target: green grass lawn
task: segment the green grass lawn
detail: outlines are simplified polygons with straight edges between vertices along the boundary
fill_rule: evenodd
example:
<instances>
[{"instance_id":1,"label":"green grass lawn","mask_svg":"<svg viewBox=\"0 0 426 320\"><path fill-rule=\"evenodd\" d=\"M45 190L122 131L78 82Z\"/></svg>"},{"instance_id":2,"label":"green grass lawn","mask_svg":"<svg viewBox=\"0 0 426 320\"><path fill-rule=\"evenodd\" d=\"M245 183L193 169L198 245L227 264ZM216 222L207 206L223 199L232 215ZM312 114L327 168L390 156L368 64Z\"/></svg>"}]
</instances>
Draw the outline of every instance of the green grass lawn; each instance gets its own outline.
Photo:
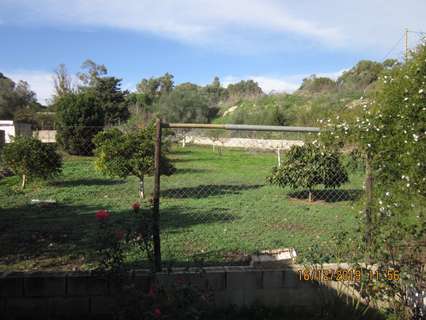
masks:
<instances>
[{"instance_id":1,"label":"green grass lawn","mask_svg":"<svg viewBox=\"0 0 426 320\"><path fill-rule=\"evenodd\" d=\"M289 198L292 191L265 184L265 178L276 163L276 157L273 153L252 152L241 150L225 150L220 154L207 147L176 147L171 154L178 170L174 175L161 178L161 221L162 253L164 261L176 265L197 261L209 264L243 262L246 256L259 250L286 247L294 247L302 259L311 248L319 245L324 254L330 254L327 245L334 233L340 231L355 232L356 222L354 201L359 196L362 184L362 174L351 174L351 181L337 190L324 190L316 194L318 201L312 204L302 199ZM95 211L105 208L112 212L112 219L119 225L132 223L134 216L130 206L138 200L138 180L133 177L124 180L105 177L95 171L93 157L67 157L64 162L63 174L53 182L31 182L24 192L15 191L18 184L18 177L10 177L0 180L0 270L67 269L85 269L93 267L96 258L94 252L94 236L96 229ZM144 259L136 249L129 248L126 261L131 265L142 265ZM31 199L53 199L57 201L56 205L45 207L30 204ZM145 182L148 193L152 191L152 177Z\"/></svg>"}]
</instances>

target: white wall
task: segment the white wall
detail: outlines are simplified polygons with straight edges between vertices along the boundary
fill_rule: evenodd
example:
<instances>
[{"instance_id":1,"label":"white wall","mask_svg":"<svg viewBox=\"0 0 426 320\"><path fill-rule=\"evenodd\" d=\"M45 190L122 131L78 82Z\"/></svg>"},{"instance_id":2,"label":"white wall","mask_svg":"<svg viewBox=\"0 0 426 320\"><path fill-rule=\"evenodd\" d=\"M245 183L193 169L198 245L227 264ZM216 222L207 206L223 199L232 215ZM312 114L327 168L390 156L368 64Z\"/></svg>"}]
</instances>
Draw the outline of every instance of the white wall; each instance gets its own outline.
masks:
<instances>
[{"instance_id":1,"label":"white wall","mask_svg":"<svg viewBox=\"0 0 426 320\"><path fill-rule=\"evenodd\" d=\"M0 130L6 131L5 132L5 139L6 143L10 143L11 140L10 137L14 137L15 135L15 128L12 120L0 120Z\"/></svg>"}]
</instances>

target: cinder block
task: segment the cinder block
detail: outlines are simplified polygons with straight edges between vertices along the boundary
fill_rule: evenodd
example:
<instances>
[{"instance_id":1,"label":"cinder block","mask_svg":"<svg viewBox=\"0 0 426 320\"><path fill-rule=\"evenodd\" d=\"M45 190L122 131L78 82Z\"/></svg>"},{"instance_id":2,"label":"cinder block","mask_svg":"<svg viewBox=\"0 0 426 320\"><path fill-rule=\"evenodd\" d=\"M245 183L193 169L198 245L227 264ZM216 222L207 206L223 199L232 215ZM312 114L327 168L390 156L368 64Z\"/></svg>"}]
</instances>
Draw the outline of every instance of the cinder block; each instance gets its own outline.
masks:
<instances>
[{"instance_id":1,"label":"cinder block","mask_svg":"<svg viewBox=\"0 0 426 320\"><path fill-rule=\"evenodd\" d=\"M81 274L69 274L67 277L67 295L69 296L106 295L108 294L108 280L105 276L101 275L92 275L85 273Z\"/></svg>"},{"instance_id":2,"label":"cinder block","mask_svg":"<svg viewBox=\"0 0 426 320\"><path fill-rule=\"evenodd\" d=\"M18 297L23 296L23 281L22 277L6 276L0 278L0 297Z\"/></svg>"},{"instance_id":3,"label":"cinder block","mask_svg":"<svg viewBox=\"0 0 426 320\"><path fill-rule=\"evenodd\" d=\"M61 298L53 298L49 299L49 312L50 316L89 316L89 298L77 297L63 297Z\"/></svg>"},{"instance_id":4,"label":"cinder block","mask_svg":"<svg viewBox=\"0 0 426 320\"><path fill-rule=\"evenodd\" d=\"M107 296L94 296L96 297L91 297L90 302L90 311L91 315L110 315L114 313L116 307L116 303L113 297Z\"/></svg>"},{"instance_id":5,"label":"cinder block","mask_svg":"<svg viewBox=\"0 0 426 320\"><path fill-rule=\"evenodd\" d=\"M45 275L36 273L24 278L24 295L28 297L33 297L56 296L65 296L66 279L63 274L55 275Z\"/></svg>"},{"instance_id":6,"label":"cinder block","mask_svg":"<svg viewBox=\"0 0 426 320\"><path fill-rule=\"evenodd\" d=\"M283 287L286 288L296 288L301 285L302 281L299 278L299 274L291 269L287 269L283 271L284 280Z\"/></svg>"},{"instance_id":7,"label":"cinder block","mask_svg":"<svg viewBox=\"0 0 426 320\"><path fill-rule=\"evenodd\" d=\"M214 291L223 290L226 288L226 274L223 269L223 271L213 272L206 272L205 276L207 280L207 288Z\"/></svg>"},{"instance_id":8,"label":"cinder block","mask_svg":"<svg viewBox=\"0 0 426 320\"><path fill-rule=\"evenodd\" d=\"M110 276L108 280L109 284L109 293L112 295L116 294L120 294L126 287L133 286L134 282L133 284L134 276L133 278L134 272L132 271L128 272L126 272L122 274Z\"/></svg>"},{"instance_id":9,"label":"cinder block","mask_svg":"<svg viewBox=\"0 0 426 320\"><path fill-rule=\"evenodd\" d=\"M31 319L36 318L34 317L48 319L48 298L12 298L7 300L6 305L6 313L9 317L14 316L24 316L31 317Z\"/></svg>"},{"instance_id":10,"label":"cinder block","mask_svg":"<svg viewBox=\"0 0 426 320\"><path fill-rule=\"evenodd\" d=\"M227 269L226 276L226 289L233 290L251 290L260 289L262 286L262 272L257 270L233 269Z\"/></svg>"},{"instance_id":11,"label":"cinder block","mask_svg":"<svg viewBox=\"0 0 426 320\"><path fill-rule=\"evenodd\" d=\"M274 307L287 307L302 306L308 308L315 308L318 304L318 293L312 288L311 290L291 288L283 288L281 289L264 289L256 291L256 301L262 305Z\"/></svg>"},{"instance_id":12,"label":"cinder block","mask_svg":"<svg viewBox=\"0 0 426 320\"><path fill-rule=\"evenodd\" d=\"M135 271L134 273L134 277L133 281L134 285L137 290L141 290L143 292L148 292L150 286L152 282L152 276L150 273L143 271Z\"/></svg>"},{"instance_id":13,"label":"cinder block","mask_svg":"<svg viewBox=\"0 0 426 320\"><path fill-rule=\"evenodd\" d=\"M284 279L285 275L284 271L280 270L275 271L269 270L267 271L263 271L263 284L262 288L265 289L269 289L280 288L284 287Z\"/></svg>"}]
</instances>

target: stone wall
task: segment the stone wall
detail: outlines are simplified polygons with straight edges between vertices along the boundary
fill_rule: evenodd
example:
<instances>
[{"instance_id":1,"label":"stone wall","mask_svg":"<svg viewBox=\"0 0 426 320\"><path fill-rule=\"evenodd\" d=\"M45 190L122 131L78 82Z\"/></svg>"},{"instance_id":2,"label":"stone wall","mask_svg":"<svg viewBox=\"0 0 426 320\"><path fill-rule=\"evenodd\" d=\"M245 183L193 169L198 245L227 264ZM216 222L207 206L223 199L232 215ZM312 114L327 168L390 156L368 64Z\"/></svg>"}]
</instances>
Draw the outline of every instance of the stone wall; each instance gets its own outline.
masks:
<instances>
[{"instance_id":1,"label":"stone wall","mask_svg":"<svg viewBox=\"0 0 426 320\"><path fill-rule=\"evenodd\" d=\"M44 143L55 143L56 141L56 130L39 130L33 132L33 137L38 139Z\"/></svg>"},{"instance_id":2,"label":"stone wall","mask_svg":"<svg viewBox=\"0 0 426 320\"><path fill-rule=\"evenodd\" d=\"M89 272L53 273L43 272L33 273L6 273L0 274L0 319L10 320L35 319L111 319L115 305L114 294L117 290L111 278ZM312 282L299 280L298 270L303 266L292 266L275 269L256 269L248 267L209 267L201 269L175 269L171 272L157 273L156 280L160 285L167 286L176 283L177 278L183 279L195 287L202 289L209 289L213 293L215 305L219 307L225 307L230 305L243 306L249 306L256 302L266 306L277 306L293 308L314 309L324 303L324 298L333 296L336 292L328 287L321 287ZM126 282L134 284L136 288L147 292L152 280L151 274L145 270L134 270L126 274Z\"/></svg>"}]
</instances>

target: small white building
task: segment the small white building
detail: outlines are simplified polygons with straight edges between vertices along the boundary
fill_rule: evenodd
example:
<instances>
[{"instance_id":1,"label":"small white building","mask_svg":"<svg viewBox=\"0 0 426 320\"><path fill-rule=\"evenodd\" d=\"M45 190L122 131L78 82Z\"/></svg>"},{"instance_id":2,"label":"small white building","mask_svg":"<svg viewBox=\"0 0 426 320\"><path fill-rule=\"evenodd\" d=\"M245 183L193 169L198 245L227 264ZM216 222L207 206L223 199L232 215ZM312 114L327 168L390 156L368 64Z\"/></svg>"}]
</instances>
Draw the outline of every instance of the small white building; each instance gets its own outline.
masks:
<instances>
[{"instance_id":1,"label":"small white building","mask_svg":"<svg viewBox=\"0 0 426 320\"><path fill-rule=\"evenodd\" d=\"M18 135L32 136L32 133L31 124L23 123L15 123L14 121L10 120L0 120L0 130L5 132L5 141L6 143L10 143L12 138Z\"/></svg>"}]
</instances>

